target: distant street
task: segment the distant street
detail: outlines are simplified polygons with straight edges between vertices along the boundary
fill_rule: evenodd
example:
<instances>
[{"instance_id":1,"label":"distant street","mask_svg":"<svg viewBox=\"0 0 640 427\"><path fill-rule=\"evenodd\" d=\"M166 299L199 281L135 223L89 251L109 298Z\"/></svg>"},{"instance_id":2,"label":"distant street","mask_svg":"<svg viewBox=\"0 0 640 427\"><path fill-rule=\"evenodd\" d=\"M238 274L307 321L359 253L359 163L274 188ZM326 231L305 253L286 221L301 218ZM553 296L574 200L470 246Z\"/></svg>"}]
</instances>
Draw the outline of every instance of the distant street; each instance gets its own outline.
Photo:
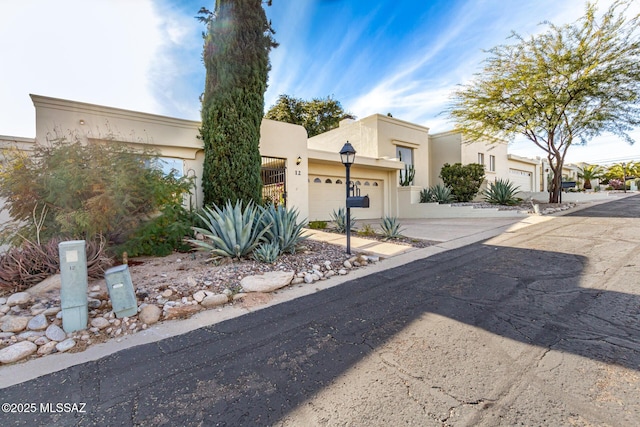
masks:
<instances>
[{"instance_id":1,"label":"distant street","mask_svg":"<svg viewBox=\"0 0 640 427\"><path fill-rule=\"evenodd\" d=\"M268 425L289 426L340 425L367 426L586 426L640 426L640 195L575 212L481 242L377 273L302 298L155 343L143 345L1 390L1 403L37 403L36 413L0 413L0 425L112 426L121 425L245 426ZM56 403L86 403L83 413L56 410Z\"/></svg>"}]
</instances>

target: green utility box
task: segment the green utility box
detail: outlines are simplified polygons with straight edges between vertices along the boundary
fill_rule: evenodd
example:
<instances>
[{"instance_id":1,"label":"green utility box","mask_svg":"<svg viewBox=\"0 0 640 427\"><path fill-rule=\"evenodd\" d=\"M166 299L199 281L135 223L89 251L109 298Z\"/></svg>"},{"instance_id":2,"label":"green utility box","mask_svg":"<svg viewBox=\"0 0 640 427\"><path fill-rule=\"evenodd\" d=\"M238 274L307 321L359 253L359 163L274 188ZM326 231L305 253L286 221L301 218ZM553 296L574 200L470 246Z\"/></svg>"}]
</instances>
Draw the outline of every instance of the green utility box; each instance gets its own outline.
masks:
<instances>
[{"instance_id":1,"label":"green utility box","mask_svg":"<svg viewBox=\"0 0 640 427\"><path fill-rule=\"evenodd\" d=\"M111 300L113 311L118 318L133 316L137 314L137 302L130 274L127 264L109 268L105 273L105 278L109 295Z\"/></svg>"},{"instance_id":2,"label":"green utility box","mask_svg":"<svg viewBox=\"0 0 640 427\"><path fill-rule=\"evenodd\" d=\"M68 333L87 328L88 322L88 304L87 293L88 281L85 242L84 239L75 241L67 241L59 243L60 270L61 278L61 303L63 330Z\"/></svg>"}]
</instances>

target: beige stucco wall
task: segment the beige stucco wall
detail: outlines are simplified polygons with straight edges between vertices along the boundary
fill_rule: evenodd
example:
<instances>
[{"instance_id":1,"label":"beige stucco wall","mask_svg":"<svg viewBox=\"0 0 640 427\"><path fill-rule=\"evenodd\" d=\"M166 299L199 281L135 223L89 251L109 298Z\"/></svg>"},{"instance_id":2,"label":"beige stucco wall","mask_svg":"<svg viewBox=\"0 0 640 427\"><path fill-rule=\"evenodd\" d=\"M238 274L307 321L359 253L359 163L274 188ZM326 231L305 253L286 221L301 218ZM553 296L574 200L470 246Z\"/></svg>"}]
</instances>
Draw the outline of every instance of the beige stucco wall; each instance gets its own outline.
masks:
<instances>
[{"instance_id":1,"label":"beige stucco wall","mask_svg":"<svg viewBox=\"0 0 640 427\"><path fill-rule=\"evenodd\" d=\"M36 140L41 143L63 137L69 139L77 137L84 142L120 142L135 146L144 146L154 148L161 157L183 159L183 174L196 177L196 188L189 200L193 207L202 205L203 196L201 183L204 157L203 142L198 138L200 122L174 118L140 112L35 95L31 95L36 111ZM306 131L300 126L267 120L263 120L261 128L260 150L262 155L287 159L288 206L297 208L302 218L308 216L308 191L306 185L307 172ZM302 160L300 165L295 165L298 155Z\"/></svg>"},{"instance_id":2,"label":"beige stucco wall","mask_svg":"<svg viewBox=\"0 0 640 427\"><path fill-rule=\"evenodd\" d=\"M357 152L356 159L360 156L373 159L392 160L396 159L396 147L401 146L413 149L414 161L416 172L414 184L423 186L428 184L430 167L429 162L429 129L423 126L407 122L391 117L375 114L356 121L348 120L341 122L340 127L308 139L308 149L338 153L346 142L350 142ZM390 182L398 184L398 171L395 179Z\"/></svg>"}]
</instances>

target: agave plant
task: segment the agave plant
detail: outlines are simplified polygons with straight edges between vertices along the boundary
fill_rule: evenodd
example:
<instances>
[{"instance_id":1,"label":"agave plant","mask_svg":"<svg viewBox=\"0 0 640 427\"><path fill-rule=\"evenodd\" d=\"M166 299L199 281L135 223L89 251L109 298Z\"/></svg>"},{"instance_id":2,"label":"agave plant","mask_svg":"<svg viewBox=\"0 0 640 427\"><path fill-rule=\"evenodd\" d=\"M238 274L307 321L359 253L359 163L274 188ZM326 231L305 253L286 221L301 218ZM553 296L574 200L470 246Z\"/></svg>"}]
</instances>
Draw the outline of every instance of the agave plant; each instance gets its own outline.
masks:
<instances>
[{"instance_id":1,"label":"agave plant","mask_svg":"<svg viewBox=\"0 0 640 427\"><path fill-rule=\"evenodd\" d=\"M277 241L270 242L264 242L257 246L253 253L254 259L260 262L272 264L276 261L278 257L281 253L281 249Z\"/></svg>"},{"instance_id":2,"label":"agave plant","mask_svg":"<svg viewBox=\"0 0 640 427\"><path fill-rule=\"evenodd\" d=\"M347 226L346 223L346 212L345 208L340 207L337 212L334 210L331 215L331 218L334 223L334 227L337 232L342 233L346 233ZM354 231L357 219L352 215L350 215L350 229Z\"/></svg>"},{"instance_id":3,"label":"agave plant","mask_svg":"<svg viewBox=\"0 0 640 427\"><path fill-rule=\"evenodd\" d=\"M490 183L488 188L482 192L486 201L493 204L508 205L515 205L517 204L522 200L514 195L518 192L519 186L515 186L511 181L499 179L494 183Z\"/></svg>"},{"instance_id":4,"label":"agave plant","mask_svg":"<svg viewBox=\"0 0 640 427\"><path fill-rule=\"evenodd\" d=\"M451 191L451 188L445 185L441 184L436 185L422 190L420 196L420 203L452 203L455 199Z\"/></svg>"},{"instance_id":5,"label":"agave plant","mask_svg":"<svg viewBox=\"0 0 640 427\"><path fill-rule=\"evenodd\" d=\"M188 240L199 249L208 251L216 255L239 258L250 254L260 242L260 240L267 231L269 226L260 227L261 219L261 212L251 201L243 210L242 201L238 200L234 207L229 200L222 209L214 205L213 208L205 207L202 214L197 214L206 228L192 227L194 231L203 235L206 240Z\"/></svg>"},{"instance_id":6,"label":"agave plant","mask_svg":"<svg viewBox=\"0 0 640 427\"><path fill-rule=\"evenodd\" d=\"M400 229L400 224L397 217L392 217L386 216L388 217L383 218L381 224L382 235L383 235L385 239L395 239L403 237L401 233L403 230Z\"/></svg>"},{"instance_id":7,"label":"agave plant","mask_svg":"<svg viewBox=\"0 0 640 427\"><path fill-rule=\"evenodd\" d=\"M272 243L277 243L279 250L279 254L286 252L295 253L296 246L308 236L302 236L304 222L298 223L298 211L294 209L289 210L284 207L276 208L274 205L270 205L263 209L263 213L261 219L261 224L266 230L263 240Z\"/></svg>"}]
</instances>

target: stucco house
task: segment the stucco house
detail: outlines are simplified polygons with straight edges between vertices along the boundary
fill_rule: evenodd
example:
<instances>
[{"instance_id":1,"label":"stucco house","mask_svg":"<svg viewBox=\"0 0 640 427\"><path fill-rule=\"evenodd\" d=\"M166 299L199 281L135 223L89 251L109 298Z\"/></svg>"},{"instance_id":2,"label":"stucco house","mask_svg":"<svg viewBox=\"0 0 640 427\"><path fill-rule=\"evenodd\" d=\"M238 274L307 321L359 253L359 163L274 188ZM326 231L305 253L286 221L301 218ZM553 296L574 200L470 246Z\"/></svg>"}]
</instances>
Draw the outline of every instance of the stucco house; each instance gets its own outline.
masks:
<instances>
[{"instance_id":1,"label":"stucco house","mask_svg":"<svg viewBox=\"0 0 640 427\"><path fill-rule=\"evenodd\" d=\"M539 159L527 159L507 154L507 143L493 144L481 142L467 143L457 131L429 134L429 128L391 117L376 114L357 120L344 120L338 128L308 139L305 129L300 126L264 119L261 127L260 150L263 161L262 174L264 185L263 196L299 210L301 217L310 220L329 220L332 212L345 205L345 168L340 161L339 151L348 140L356 150L356 160L351 169L351 177L361 194L370 197L370 208L357 210L357 218L374 219L386 216L409 217L424 215L410 206L417 203L420 190L440 182L439 173L444 163L480 163L485 165L487 182L500 178L511 180L525 189L536 189L540 187L541 168ZM36 141L43 143L61 138L78 139L86 143L123 143L135 147L151 147L157 151L167 167L176 169L179 173L196 177L196 187L186 202L192 206L201 206L203 198L201 180L204 155L203 143L199 138L199 122L38 95L30 95L35 108L36 124L35 140L27 138L0 137L0 146L18 145L25 150ZM411 186L401 187L399 181L407 166L415 168L415 177Z\"/></svg>"}]
</instances>

